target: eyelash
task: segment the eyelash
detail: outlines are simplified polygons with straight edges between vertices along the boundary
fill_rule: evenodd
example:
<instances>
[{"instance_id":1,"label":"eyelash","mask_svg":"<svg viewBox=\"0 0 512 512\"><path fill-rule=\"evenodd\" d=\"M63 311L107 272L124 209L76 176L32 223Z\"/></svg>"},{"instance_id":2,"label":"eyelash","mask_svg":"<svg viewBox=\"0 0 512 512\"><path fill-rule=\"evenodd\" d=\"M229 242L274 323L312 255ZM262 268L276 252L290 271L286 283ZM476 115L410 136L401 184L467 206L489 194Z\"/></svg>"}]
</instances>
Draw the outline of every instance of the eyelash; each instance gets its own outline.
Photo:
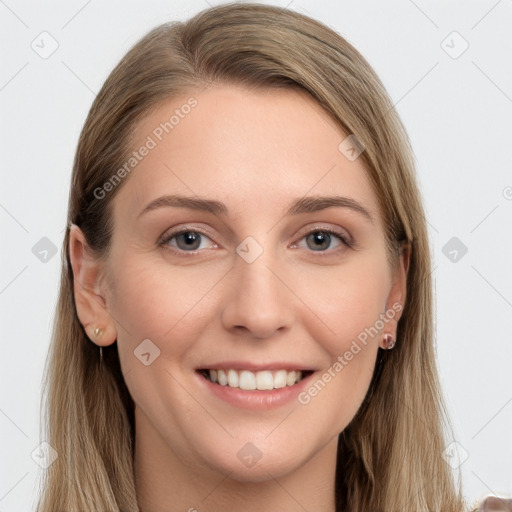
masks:
<instances>
[{"instance_id":1,"label":"eyelash","mask_svg":"<svg viewBox=\"0 0 512 512\"><path fill-rule=\"evenodd\" d=\"M168 250L180 255L192 254L192 255L200 253L203 249L196 249L192 251L187 251L167 245L170 240L183 234L190 233L194 233L199 234L211 240L208 234L199 229L193 228L188 229L186 228L175 232L171 232L163 235L159 242L159 246L161 246ZM299 241L301 241L313 233L318 233L327 234L331 236L335 236L346 248L353 248L356 244L346 235L330 228L320 228L316 227L309 231L302 236ZM332 254L337 252L341 249L338 247L333 250L317 251L312 250L310 251L320 257ZM292 244L296 247L296 243Z\"/></svg>"}]
</instances>

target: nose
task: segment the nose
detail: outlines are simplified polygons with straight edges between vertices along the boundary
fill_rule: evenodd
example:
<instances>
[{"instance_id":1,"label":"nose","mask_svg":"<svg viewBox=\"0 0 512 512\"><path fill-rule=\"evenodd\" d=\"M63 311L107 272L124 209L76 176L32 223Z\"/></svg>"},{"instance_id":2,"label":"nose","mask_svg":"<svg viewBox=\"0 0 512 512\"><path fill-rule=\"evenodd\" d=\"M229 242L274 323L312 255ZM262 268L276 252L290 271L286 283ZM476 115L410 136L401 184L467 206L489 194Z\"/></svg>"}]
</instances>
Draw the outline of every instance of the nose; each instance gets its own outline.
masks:
<instances>
[{"instance_id":1,"label":"nose","mask_svg":"<svg viewBox=\"0 0 512 512\"><path fill-rule=\"evenodd\" d=\"M222 323L225 329L236 334L244 333L248 336L261 339L270 337L280 331L285 331L290 328L294 320L294 295L288 282L291 273L285 271L275 258L270 258L270 251L265 251L253 262L249 263L237 255L235 260L234 267L229 274L230 281L228 296L222 312Z\"/></svg>"}]
</instances>

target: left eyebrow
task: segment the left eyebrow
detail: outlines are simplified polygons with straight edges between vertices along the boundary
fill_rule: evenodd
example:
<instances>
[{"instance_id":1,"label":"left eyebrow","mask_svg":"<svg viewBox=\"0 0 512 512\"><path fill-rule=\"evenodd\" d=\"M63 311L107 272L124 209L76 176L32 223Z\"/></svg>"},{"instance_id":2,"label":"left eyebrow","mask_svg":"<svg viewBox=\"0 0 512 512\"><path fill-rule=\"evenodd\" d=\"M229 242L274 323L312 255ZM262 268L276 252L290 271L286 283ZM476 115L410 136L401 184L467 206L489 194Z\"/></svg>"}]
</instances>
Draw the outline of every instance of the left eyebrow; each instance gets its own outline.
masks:
<instances>
[{"instance_id":1,"label":"left eyebrow","mask_svg":"<svg viewBox=\"0 0 512 512\"><path fill-rule=\"evenodd\" d=\"M350 209L365 216L371 223L375 223L373 217L368 210L359 203L351 198L339 196L309 196L294 201L287 211L285 215L294 215L304 213L310 213L323 210L332 207L340 207Z\"/></svg>"}]
</instances>

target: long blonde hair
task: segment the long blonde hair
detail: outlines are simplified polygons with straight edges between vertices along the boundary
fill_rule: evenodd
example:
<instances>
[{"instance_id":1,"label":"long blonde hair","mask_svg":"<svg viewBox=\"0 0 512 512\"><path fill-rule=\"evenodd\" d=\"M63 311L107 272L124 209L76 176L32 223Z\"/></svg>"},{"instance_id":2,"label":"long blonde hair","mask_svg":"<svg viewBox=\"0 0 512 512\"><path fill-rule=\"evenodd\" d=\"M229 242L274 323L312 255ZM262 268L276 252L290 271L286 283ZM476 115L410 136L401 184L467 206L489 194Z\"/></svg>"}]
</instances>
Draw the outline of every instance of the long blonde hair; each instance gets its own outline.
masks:
<instances>
[{"instance_id":1,"label":"long blonde hair","mask_svg":"<svg viewBox=\"0 0 512 512\"><path fill-rule=\"evenodd\" d=\"M44 384L45 420L42 431L59 456L43 475L38 512L73 511L138 511L133 471L134 429L134 404L122 378L116 344L103 349L103 362L101 366L97 346L90 341L78 319L73 294L73 275L68 252L70 222L79 225L91 247L102 257L107 255L112 232L112 202L122 183L99 201L93 192L117 172L129 153L133 126L164 100L213 83L236 83L252 88L299 88L308 92L347 134L354 134L366 147L361 157L379 201L391 255L401 241L409 242L412 248L407 285L407 300L397 331L398 345L384 356L379 352L372 382L362 406L348 427L340 434L336 478L336 511L370 512L421 511L462 512L464 505L459 486L457 490L449 467L442 457L448 423L440 391L434 351L430 252L424 212L415 177L415 164L408 137L384 87L366 60L342 37L320 23L295 12L270 6L236 3L205 10L188 21L159 25L138 42L113 70L94 101L81 134L75 156L69 202L68 224L62 248L62 269L60 291Z\"/></svg>"}]
</instances>

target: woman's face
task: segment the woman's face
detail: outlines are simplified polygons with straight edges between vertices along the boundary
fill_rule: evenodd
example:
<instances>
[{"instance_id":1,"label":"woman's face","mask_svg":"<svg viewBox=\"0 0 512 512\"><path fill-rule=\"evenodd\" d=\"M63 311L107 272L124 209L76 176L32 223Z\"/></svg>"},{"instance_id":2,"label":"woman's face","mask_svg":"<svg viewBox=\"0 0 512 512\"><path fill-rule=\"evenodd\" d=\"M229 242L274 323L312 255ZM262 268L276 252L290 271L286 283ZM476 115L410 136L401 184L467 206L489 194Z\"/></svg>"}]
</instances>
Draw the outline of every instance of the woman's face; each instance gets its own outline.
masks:
<instances>
[{"instance_id":1,"label":"woman's face","mask_svg":"<svg viewBox=\"0 0 512 512\"><path fill-rule=\"evenodd\" d=\"M108 321L115 326L122 371L136 406L137 443L189 467L227 475L242 481L258 481L291 473L328 448L333 455L336 438L356 414L368 389L383 333L395 334L405 290L404 266L401 259L395 271L388 263L383 226L376 198L360 159L339 146L346 136L314 101L303 93L286 90L251 91L235 86L218 86L172 100L156 109L137 126L132 165L113 204L114 230L107 268L110 279L102 283Z\"/></svg>"}]
</instances>

